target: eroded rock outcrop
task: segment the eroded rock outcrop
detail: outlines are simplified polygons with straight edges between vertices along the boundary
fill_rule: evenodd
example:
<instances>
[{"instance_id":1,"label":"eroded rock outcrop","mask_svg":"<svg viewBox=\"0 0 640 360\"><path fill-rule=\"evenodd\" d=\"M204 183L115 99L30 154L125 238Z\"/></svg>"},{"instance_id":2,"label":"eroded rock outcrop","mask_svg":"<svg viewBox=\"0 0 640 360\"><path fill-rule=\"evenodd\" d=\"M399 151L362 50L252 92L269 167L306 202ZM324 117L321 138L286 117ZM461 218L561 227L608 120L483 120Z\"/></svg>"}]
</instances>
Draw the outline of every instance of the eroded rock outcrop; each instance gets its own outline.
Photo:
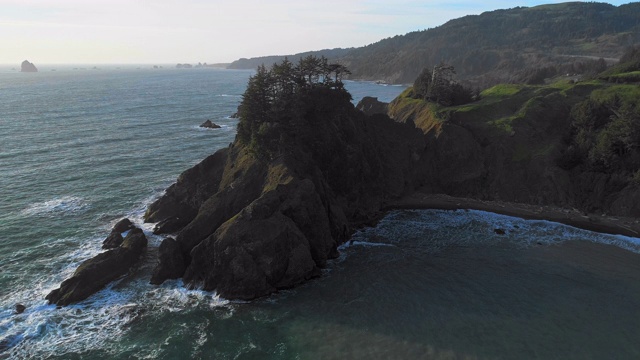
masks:
<instances>
[{"instance_id":1,"label":"eroded rock outcrop","mask_svg":"<svg viewBox=\"0 0 640 360\"><path fill-rule=\"evenodd\" d=\"M212 129L216 129L221 128L221 126L214 123L210 120L206 120L206 121L202 123L199 127Z\"/></svg>"},{"instance_id":2,"label":"eroded rock outcrop","mask_svg":"<svg viewBox=\"0 0 640 360\"><path fill-rule=\"evenodd\" d=\"M147 245L147 239L140 228L135 228L129 231L129 232L120 246L116 248L101 253L92 258L81 263L72 276L61 283L60 288L51 291L46 297L49 303L61 306L65 306L75 302L82 301L103 288L109 283L117 279L126 274L132 266L136 264Z\"/></svg>"},{"instance_id":3,"label":"eroded rock outcrop","mask_svg":"<svg viewBox=\"0 0 640 360\"><path fill-rule=\"evenodd\" d=\"M103 242L102 249L110 249L118 247L123 243L124 239L121 234L125 232L134 228L135 227L128 218L123 218L115 224L110 233L107 237Z\"/></svg>"},{"instance_id":4,"label":"eroded rock outcrop","mask_svg":"<svg viewBox=\"0 0 640 360\"><path fill-rule=\"evenodd\" d=\"M21 72L38 72L38 70L35 65L27 60L24 60L21 64Z\"/></svg>"}]
</instances>

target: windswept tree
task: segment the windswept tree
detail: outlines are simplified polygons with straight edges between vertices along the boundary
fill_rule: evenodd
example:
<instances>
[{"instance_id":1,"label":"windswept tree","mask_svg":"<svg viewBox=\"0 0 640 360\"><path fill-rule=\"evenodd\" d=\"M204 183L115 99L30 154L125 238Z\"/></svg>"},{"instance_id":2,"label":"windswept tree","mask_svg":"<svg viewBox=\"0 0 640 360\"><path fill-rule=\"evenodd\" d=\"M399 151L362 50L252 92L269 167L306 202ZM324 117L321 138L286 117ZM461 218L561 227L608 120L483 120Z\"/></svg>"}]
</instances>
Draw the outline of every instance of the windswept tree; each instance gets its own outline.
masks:
<instances>
[{"instance_id":1,"label":"windswept tree","mask_svg":"<svg viewBox=\"0 0 640 360\"><path fill-rule=\"evenodd\" d=\"M464 87L455 80L455 68L451 65L442 62L432 68L425 67L416 80L413 87L414 93L414 97L423 99L428 101L432 101L445 106L458 105L472 101L472 91Z\"/></svg>"},{"instance_id":2,"label":"windswept tree","mask_svg":"<svg viewBox=\"0 0 640 360\"><path fill-rule=\"evenodd\" d=\"M265 66L263 65L257 68L256 74L250 77L247 87L243 95L243 99L238 109L238 115L240 119L251 119L248 121L240 121L238 125L238 131L237 135L241 141L248 143L251 139L251 135L256 132L259 126L263 123L268 121L270 117L271 104L273 100L273 77L271 71L267 70Z\"/></svg>"},{"instance_id":3,"label":"windswept tree","mask_svg":"<svg viewBox=\"0 0 640 360\"><path fill-rule=\"evenodd\" d=\"M296 122L299 117L295 109L303 98L311 96L321 96L322 91L339 92L350 99L350 95L344 89L342 77L350 72L341 64L330 64L326 58L309 56L301 59L296 66L287 59L280 63L276 63L269 70L263 65L258 68L255 75L251 76L238 111L240 121L238 125L238 139L243 143L248 145L259 153L277 153L279 144L288 137L295 136L294 132L299 131L302 127Z\"/></svg>"}]
</instances>

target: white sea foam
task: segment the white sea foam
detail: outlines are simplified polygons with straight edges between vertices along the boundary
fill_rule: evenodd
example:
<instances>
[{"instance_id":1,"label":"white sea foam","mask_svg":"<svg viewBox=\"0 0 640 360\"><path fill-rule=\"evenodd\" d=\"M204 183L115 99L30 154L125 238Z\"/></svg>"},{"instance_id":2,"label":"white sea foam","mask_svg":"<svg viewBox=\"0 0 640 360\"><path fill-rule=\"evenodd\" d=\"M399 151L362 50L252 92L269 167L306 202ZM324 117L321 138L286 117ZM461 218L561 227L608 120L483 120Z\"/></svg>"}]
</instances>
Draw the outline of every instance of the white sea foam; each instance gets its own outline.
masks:
<instances>
[{"instance_id":1,"label":"white sea foam","mask_svg":"<svg viewBox=\"0 0 640 360\"><path fill-rule=\"evenodd\" d=\"M338 248L341 250L355 246L368 247L395 247L397 246L393 244L381 243L365 241L347 241Z\"/></svg>"},{"instance_id":2,"label":"white sea foam","mask_svg":"<svg viewBox=\"0 0 640 360\"><path fill-rule=\"evenodd\" d=\"M22 214L31 216L38 215L63 215L79 213L86 211L90 207L90 203L82 198L74 196L64 196L42 202L38 202L30 205L22 211Z\"/></svg>"},{"instance_id":3,"label":"white sea foam","mask_svg":"<svg viewBox=\"0 0 640 360\"><path fill-rule=\"evenodd\" d=\"M555 222L539 220L529 220L477 210L400 210L389 213L375 228L368 228L354 234L353 241L376 242L391 244L420 244L425 248L436 252L451 246L460 246L484 244L489 245L507 240L516 245L527 246L557 243L570 240L581 240L613 245L632 251L640 253L640 239L617 235L604 234L581 229ZM494 232L497 228L505 231L505 235L499 235Z\"/></svg>"},{"instance_id":4,"label":"white sea foam","mask_svg":"<svg viewBox=\"0 0 640 360\"><path fill-rule=\"evenodd\" d=\"M169 281L158 287L149 285L146 278L136 280L124 286L119 285L119 281L112 282L105 288L87 299L76 304L61 308L46 304L44 300L27 305L26 312L17 316L11 308L0 309L0 359L3 353L16 358L45 358L51 356L59 356L65 353L79 353L92 350L111 348L128 329L130 324L149 313L174 312L187 311L197 307L218 308L228 305L229 301L222 299L214 292L184 289L180 280ZM231 309L228 316L233 315Z\"/></svg>"}]
</instances>

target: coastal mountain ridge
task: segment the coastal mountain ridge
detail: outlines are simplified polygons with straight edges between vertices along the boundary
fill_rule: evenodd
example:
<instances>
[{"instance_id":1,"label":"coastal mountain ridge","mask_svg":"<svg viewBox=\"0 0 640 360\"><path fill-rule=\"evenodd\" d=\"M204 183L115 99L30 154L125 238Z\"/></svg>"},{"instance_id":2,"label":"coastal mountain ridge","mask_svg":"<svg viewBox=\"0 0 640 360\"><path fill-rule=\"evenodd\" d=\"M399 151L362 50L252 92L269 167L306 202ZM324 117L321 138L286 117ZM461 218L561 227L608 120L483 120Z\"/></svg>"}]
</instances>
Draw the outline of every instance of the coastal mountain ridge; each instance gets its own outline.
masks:
<instances>
[{"instance_id":1,"label":"coastal mountain ridge","mask_svg":"<svg viewBox=\"0 0 640 360\"><path fill-rule=\"evenodd\" d=\"M603 70L597 61L601 58L609 64L615 62L624 52L626 48L640 41L640 3L634 2L616 7L606 3L582 2L563 3L490 11L477 15L470 15L449 21L438 27L387 38L366 46L350 49L323 50L301 54L289 55L290 59L306 55L323 56L348 67L352 73L351 79L380 81L406 84L412 83L424 67L436 65L442 61L456 67L460 79L467 84L483 88L501 83L522 83L559 74L573 74L596 73ZM283 60L285 55L236 60L228 68L254 69L261 64L268 65Z\"/></svg>"}]
</instances>

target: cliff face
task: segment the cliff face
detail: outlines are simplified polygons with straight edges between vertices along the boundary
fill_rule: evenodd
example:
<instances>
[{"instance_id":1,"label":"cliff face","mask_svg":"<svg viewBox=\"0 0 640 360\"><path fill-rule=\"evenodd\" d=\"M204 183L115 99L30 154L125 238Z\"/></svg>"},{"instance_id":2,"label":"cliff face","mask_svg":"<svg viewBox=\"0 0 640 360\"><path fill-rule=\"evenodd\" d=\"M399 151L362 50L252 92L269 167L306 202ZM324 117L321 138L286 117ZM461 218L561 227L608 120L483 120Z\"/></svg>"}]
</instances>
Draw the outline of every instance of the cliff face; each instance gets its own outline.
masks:
<instances>
[{"instance_id":1,"label":"cliff face","mask_svg":"<svg viewBox=\"0 0 640 360\"><path fill-rule=\"evenodd\" d=\"M636 199L640 198L640 188L632 173L638 169L637 155L632 149L640 138L634 124L639 124L637 107L628 104L636 103L639 95L636 84L621 85L598 81L577 84L559 83L547 86L501 85L485 90L480 101L456 107L442 107L411 98L411 88L389 105L389 115L397 121L416 125L426 136L426 162L430 170L422 180L424 185L423 191L486 200L498 200L539 205L552 205L578 209L584 212L604 213L621 216L640 216L640 207ZM590 158L599 151L611 156L608 164L598 163L590 164L588 159L574 161L575 141L590 137L587 142L592 148L583 152ZM599 131L587 136L578 132L581 120L577 119L576 110L585 103L590 105L585 118L602 123ZM615 129L620 126L624 129L614 141ZM613 109L610 113L598 114L603 109ZM601 97L602 109L594 105ZM625 150L616 151L621 145Z\"/></svg>"},{"instance_id":2,"label":"cliff face","mask_svg":"<svg viewBox=\"0 0 640 360\"><path fill-rule=\"evenodd\" d=\"M265 158L257 155L247 146L237 141L228 148L219 151L191 169L185 171L163 196L149 207L144 220L152 222L172 222L180 228L175 237L166 239L160 249L160 261L151 280L156 284L173 277L182 277L188 286L215 290L224 298L250 299L268 294L278 289L288 288L317 275L328 260L337 256L337 246L349 237L355 226L374 218L387 200L400 196L416 188L425 143L423 134L413 126L394 122L384 115L368 117L355 109L347 99L324 99L328 102L310 103L302 114L307 131L276 158Z\"/></svg>"}]
</instances>

